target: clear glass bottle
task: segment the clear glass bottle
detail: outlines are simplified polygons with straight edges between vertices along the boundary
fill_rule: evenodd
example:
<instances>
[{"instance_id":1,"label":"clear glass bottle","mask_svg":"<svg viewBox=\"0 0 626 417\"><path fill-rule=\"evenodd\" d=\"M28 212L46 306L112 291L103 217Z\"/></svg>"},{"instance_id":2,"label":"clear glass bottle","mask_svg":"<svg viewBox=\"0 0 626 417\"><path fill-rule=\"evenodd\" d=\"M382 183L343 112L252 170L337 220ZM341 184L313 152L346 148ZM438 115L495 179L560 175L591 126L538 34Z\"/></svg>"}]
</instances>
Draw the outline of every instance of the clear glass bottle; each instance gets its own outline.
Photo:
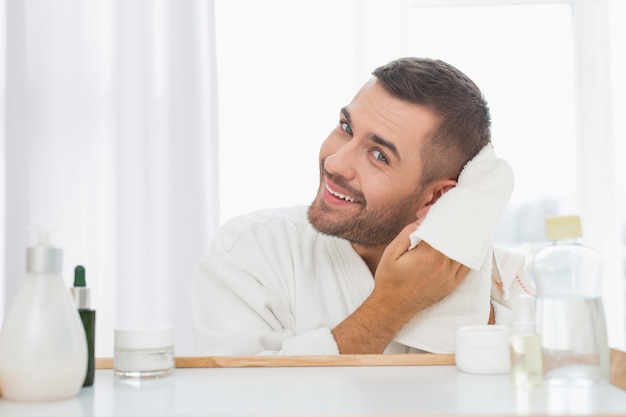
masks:
<instances>
[{"instance_id":1,"label":"clear glass bottle","mask_svg":"<svg viewBox=\"0 0 626 417\"><path fill-rule=\"evenodd\" d=\"M598 253L581 242L581 224L579 216L556 216L546 219L546 235L551 244L540 249L533 259L532 270L538 289L536 319L537 331L540 335L541 341L544 371L544 382L549 385L590 385L609 382L609 352L605 317L601 291L602 265Z\"/></svg>"},{"instance_id":2,"label":"clear glass bottle","mask_svg":"<svg viewBox=\"0 0 626 417\"><path fill-rule=\"evenodd\" d=\"M519 294L511 299L513 317L509 329L509 338L511 373L511 378L513 386L520 388L530 388L542 385L543 377L543 370L541 344L539 335L535 332L535 300L532 296L525 294Z\"/></svg>"}]
</instances>

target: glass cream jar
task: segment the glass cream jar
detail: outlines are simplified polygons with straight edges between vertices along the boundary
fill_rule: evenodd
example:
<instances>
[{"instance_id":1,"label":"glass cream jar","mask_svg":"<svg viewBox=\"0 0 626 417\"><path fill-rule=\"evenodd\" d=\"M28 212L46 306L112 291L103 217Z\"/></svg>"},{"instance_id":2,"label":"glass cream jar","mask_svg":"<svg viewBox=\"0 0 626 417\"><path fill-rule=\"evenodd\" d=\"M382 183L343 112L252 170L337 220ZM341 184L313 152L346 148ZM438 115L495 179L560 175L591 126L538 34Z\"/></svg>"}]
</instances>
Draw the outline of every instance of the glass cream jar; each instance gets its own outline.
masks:
<instances>
[{"instance_id":1,"label":"glass cream jar","mask_svg":"<svg viewBox=\"0 0 626 417\"><path fill-rule=\"evenodd\" d=\"M137 329L115 329L114 338L114 360L113 366L117 376L125 378L153 378L166 376L172 373L175 368L174 341L174 331L172 327L163 328Z\"/></svg>"}]
</instances>

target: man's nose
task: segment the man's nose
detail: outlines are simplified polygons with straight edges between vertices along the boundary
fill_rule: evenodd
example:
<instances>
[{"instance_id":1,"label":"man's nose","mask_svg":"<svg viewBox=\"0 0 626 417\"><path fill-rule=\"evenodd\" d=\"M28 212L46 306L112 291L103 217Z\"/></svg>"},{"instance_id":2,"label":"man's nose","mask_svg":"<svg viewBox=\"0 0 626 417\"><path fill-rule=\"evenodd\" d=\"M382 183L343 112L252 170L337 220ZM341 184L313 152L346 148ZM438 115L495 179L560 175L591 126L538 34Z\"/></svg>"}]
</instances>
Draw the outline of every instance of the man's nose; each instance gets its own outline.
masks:
<instances>
[{"instance_id":1,"label":"man's nose","mask_svg":"<svg viewBox=\"0 0 626 417\"><path fill-rule=\"evenodd\" d=\"M351 140L338 149L337 151L327 157L324 163L325 170L332 174L340 176L348 180L354 179L356 175L356 167L358 160L358 148L354 140Z\"/></svg>"}]
</instances>

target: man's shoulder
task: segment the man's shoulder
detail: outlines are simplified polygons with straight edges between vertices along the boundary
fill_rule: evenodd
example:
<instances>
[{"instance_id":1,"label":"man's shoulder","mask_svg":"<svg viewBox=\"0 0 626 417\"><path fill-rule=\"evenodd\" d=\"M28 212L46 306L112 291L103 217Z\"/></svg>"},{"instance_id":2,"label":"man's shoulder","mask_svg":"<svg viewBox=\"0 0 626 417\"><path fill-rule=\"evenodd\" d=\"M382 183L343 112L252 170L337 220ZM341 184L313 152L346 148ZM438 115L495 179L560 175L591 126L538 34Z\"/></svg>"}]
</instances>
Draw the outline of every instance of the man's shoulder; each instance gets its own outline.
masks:
<instances>
[{"instance_id":1,"label":"man's shoulder","mask_svg":"<svg viewBox=\"0 0 626 417\"><path fill-rule=\"evenodd\" d=\"M274 208L263 209L248 213L236 216L224 223L221 229L228 229L232 230L241 229L248 229L251 227L280 227L280 225L308 225L307 214L307 210L306 206L292 206L294 207Z\"/></svg>"},{"instance_id":2,"label":"man's shoulder","mask_svg":"<svg viewBox=\"0 0 626 417\"><path fill-rule=\"evenodd\" d=\"M270 243L274 239L314 237L317 233L308 222L306 206L292 206L294 207L264 209L236 216L224 223L220 228L214 239L214 246L218 246L222 249L227 249L238 243L243 243L251 240L257 243L262 242Z\"/></svg>"}]
</instances>

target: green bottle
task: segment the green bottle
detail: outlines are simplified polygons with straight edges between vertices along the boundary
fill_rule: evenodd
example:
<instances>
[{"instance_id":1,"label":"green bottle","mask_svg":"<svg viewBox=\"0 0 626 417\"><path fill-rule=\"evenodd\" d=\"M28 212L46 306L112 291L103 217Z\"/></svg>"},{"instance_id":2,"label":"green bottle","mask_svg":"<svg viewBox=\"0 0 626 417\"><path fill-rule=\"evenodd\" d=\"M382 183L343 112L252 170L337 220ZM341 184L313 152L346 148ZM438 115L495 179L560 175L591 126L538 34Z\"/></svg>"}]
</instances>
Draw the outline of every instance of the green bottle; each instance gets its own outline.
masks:
<instances>
[{"instance_id":1,"label":"green bottle","mask_svg":"<svg viewBox=\"0 0 626 417\"><path fill-rule=\"evenodd\" d=\"M70 289L78 309L79 314L84 327L87 341L88 353L88 364L86 376L83 385L85 387L93 385L95 372L95 331L96 311L90 308L90 289L86 286L85 273L85 269L82 265L75 266L73 287Z\"/></svg>"}]
</instances>

